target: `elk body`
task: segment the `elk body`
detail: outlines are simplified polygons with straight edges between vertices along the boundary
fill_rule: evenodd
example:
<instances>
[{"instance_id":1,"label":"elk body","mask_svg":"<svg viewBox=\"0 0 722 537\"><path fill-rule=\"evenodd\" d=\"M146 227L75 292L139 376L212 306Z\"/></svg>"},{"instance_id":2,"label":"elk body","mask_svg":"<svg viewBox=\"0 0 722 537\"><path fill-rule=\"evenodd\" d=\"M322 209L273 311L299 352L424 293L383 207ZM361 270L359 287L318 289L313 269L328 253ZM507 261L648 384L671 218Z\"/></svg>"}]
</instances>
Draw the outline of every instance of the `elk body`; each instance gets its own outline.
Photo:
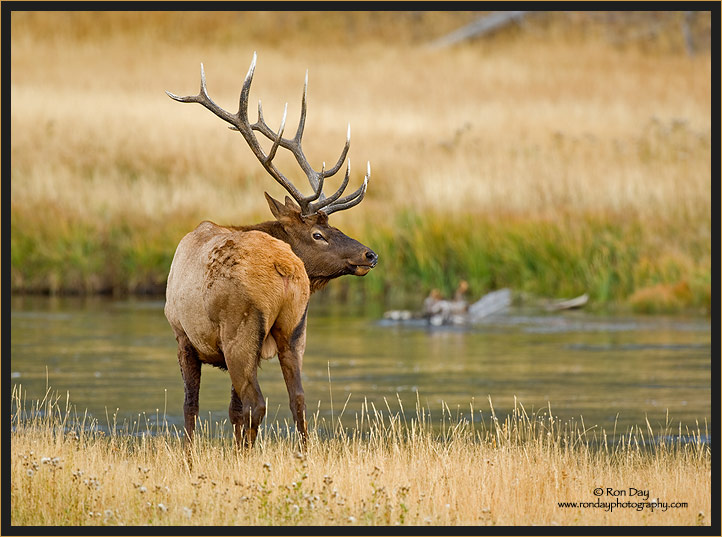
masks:
<instances>
[{"instance_id":1,"label":"elk body","mask_svg":"<svg viewBox=\"0 0 722 537\"><path fill-rule=\"evenodd\" d=\"M220 226L206 220L181 240L176 250L167 281L165 313L178 342L178 358L185 386L184 415L187 446L192 442L199 407L198 403L202 363L228 369L232 384L229 414L237 445L252 446L265 413L265 403L257 378L259 360L278 356L288 392L291 411L302 442L306 442L305 399L301 379L301 371L306 338L306 316L310 295L332 279L347 274L363 276L378 263L373 251L328 224L328 214L357 205L364 198L370 174L369 166L362 186L352 194L341 197L349 180L350 163L339 190L327 197L322 192L325 179L337 173L346 158L350 145L350 135L336 165L330 170L314 171L303 154L301 143L305 122L307 75L301 106L301 116L296 134L290 139L283 137L286 114L277 133L264 122L260 102L257 123L250 124L247 112L248 98L256 60L255 54L242 88L238 113L232 114L217 106L207 95L204 70L201 64L201 91L197 96L181 97L168 93L175 101L200 103L240 132L264 168L291 196L282 203L265 194L275 220L247 226ZM310 182L313 193L306 197L274 166L273 159L279 146L291 151ZM273 142L267 154L253 132L259 132Z\"/></svg>"}]
</instances>

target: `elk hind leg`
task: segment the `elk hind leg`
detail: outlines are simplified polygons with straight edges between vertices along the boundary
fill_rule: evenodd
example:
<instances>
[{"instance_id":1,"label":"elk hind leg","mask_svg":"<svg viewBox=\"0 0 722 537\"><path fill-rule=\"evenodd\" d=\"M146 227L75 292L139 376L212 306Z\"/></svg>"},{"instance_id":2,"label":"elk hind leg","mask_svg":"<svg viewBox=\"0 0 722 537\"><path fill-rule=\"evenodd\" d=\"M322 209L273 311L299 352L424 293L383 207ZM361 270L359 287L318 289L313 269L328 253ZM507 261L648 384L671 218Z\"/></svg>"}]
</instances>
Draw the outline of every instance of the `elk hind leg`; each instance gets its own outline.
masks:
<instances>
[{"instance_id":1,"label":"elk hind leg","mask_svg":"<svg viewBox=\"0 0 722 537\"><path fill-rule=\"evenodd\" d=\"M234 434L237 446L244 445L249 448L253 446L257 435L258 428L265 415L266 409L265 401L257 380L257 370L261 355L262 344L265 338L265 323L262 315L259 311L256 315L248 315L244 326L236 331L237 336L225 348L226 362L232 383L231 400L229 407L229 417L234 429Z\"/></svg>"},{"instance_id":2,"label":"elk hind leg","mask_svg":"<svg viewBox=\"0 0 722 537\"><path fill-rule=\"evenodd\" d=\"M178 344L178 358L184 383L185 396L183 409L184 413L185 436L184 441L188 450L191 448L196 421L199 410L199 395L201 372L201 362L195 349L188 338L184 333L178 333L176 337Z\"/></svg>"},{"instance_id":3,"label":"elk hind leg","mask_svg":"<svg viewBox=\"0 0 722 537\"><path fill-rule=\"evenodd\" d=\"M232 387L231 403L229 407L229 416L233 425L235 439L237 447L245 446L247 448L253 447L257 436L258 429L266 413L266 403L254 374L254 378L252 381L243 383L243 387L239 389Z\"/></svg>"}]
</instances>

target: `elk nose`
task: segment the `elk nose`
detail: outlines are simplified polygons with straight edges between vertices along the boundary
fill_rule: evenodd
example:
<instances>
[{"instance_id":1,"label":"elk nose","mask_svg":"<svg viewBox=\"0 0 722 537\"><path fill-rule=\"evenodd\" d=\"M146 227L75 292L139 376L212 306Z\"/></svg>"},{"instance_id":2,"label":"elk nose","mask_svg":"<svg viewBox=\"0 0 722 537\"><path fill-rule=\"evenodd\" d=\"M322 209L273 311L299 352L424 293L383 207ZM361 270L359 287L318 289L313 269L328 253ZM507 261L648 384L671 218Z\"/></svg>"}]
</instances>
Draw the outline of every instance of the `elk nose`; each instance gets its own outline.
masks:
<instances>
[{"instance_id":1,"label":"elk nose","mask_svg":"<svg viewBox=\"0 0 722 537\"><path fill-rule=\"evenodd\" d=\"M365 255L366 259L370 262L369 263L372 267L376 265L378 260L378 257L376 253L370 250L368 250Z\"/></svg>"}]
</instances>

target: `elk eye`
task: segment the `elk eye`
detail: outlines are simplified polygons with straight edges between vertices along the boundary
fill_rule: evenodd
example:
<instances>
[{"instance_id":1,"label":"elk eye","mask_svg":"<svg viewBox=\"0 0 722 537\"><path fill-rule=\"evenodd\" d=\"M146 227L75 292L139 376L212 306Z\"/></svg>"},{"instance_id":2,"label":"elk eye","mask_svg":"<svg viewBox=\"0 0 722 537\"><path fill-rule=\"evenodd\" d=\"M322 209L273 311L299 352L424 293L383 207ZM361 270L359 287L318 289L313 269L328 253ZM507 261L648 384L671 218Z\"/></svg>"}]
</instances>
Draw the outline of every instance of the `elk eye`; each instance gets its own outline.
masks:
<instances>
[{"instance_id":1,"label":"elk eye","mask_svg":"<svg viewBox=\"0 0 722 537\"><path fill-rule=\"evenodd\" d=\"M327 242L325 238L320 233L316 232L311 236L316 240L322 240L326 242Z\"/></svg>"}]
</instances>

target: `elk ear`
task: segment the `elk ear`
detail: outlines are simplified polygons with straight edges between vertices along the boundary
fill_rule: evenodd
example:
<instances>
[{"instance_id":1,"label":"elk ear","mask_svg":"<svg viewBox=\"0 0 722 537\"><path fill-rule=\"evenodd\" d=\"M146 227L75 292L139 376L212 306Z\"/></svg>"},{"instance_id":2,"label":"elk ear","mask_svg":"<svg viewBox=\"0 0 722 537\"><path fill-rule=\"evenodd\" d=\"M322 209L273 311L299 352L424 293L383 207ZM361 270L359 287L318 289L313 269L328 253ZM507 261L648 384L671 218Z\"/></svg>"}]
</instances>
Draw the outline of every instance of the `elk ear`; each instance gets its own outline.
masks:
<instances>
[{"instance_id":1,"label":"elk ear","mask_svg":"<svg viewBox=\"0 0 722 537\"><path fill-rule=\"evenodd\" d=\"M273 198L266 192L263 193L266 199L270 209L273 215L277 220L281 217L285 210L285 207L278 201Z\"/></svg>"},{"instance_id":2,"label":"elk ear","mask_svg":"<svg viewBox=\"0 0 722 537\"><path fill-rule=\"evenodd\" d=\"M270 209L274 217L279 221L285 218L298 218L301 211L299 207L286 195L285 205L273 198L265 192L264 193Z\"/></svg>"},{"instance_id":3,"label":"elk ear","mask_svg":"<svg viewBox=\"0 0 722 537\"><path fill-rule=\"evenodd\" d=\"M288 210L299 214L301 213L301 209L289 196L285 196L285 206Z\"/></svg>"}]
</instances>

